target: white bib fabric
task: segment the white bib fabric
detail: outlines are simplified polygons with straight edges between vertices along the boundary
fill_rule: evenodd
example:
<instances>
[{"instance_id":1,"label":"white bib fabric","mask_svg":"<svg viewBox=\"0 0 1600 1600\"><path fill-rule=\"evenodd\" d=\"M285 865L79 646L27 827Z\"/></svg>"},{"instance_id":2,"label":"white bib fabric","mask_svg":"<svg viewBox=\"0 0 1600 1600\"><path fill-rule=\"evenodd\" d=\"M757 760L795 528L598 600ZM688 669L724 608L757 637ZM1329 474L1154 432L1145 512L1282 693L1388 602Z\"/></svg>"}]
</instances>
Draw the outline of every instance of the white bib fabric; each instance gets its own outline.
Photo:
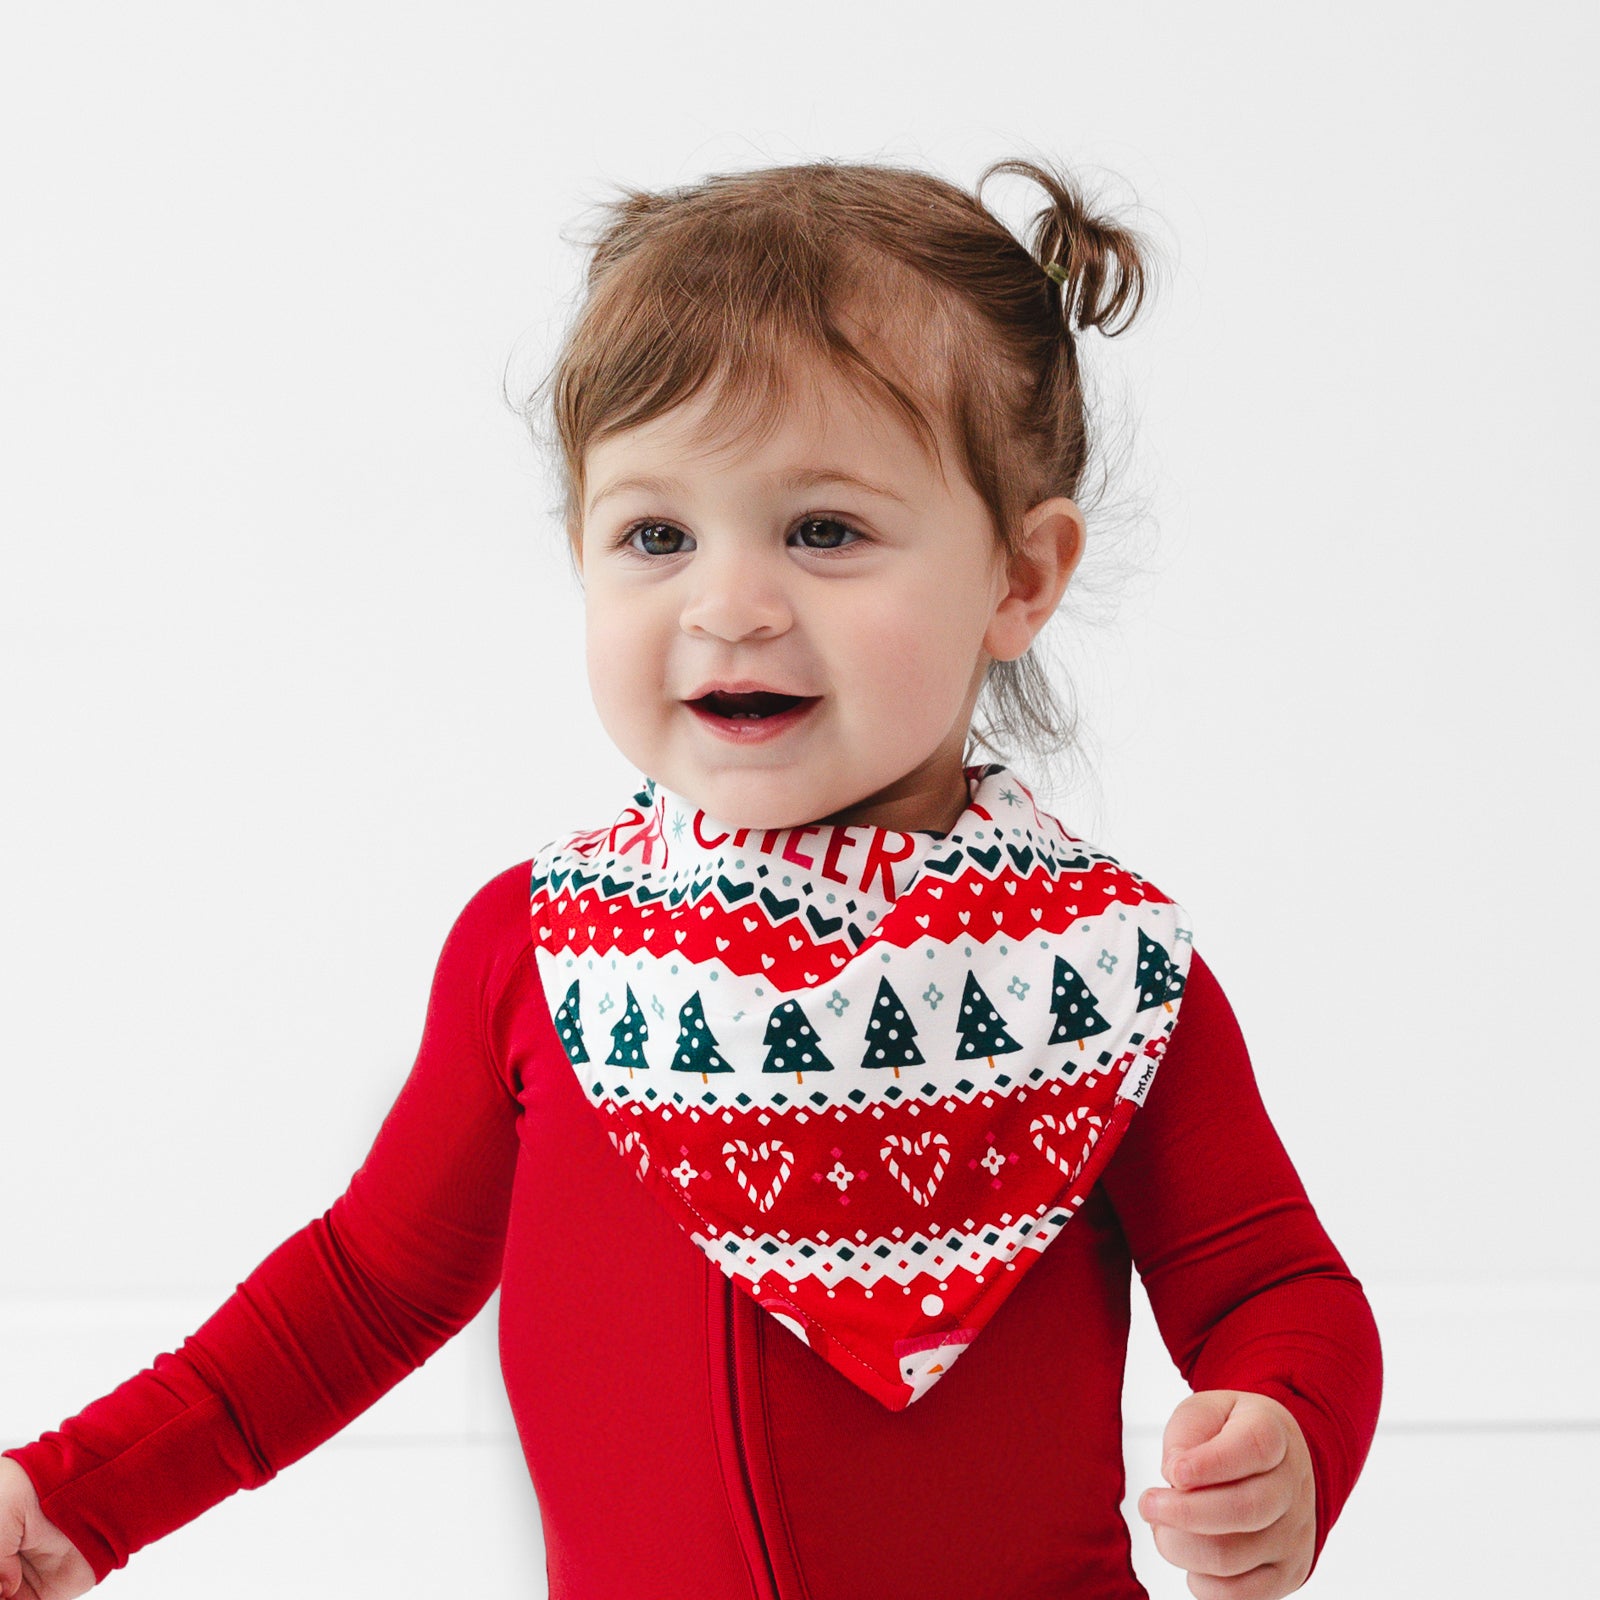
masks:
<instances>
[{"instance_id":1,"label":"white bib fabric","mask_svg":"<svg viewBox=\"0 0 1600 1600\"><path fill-rule=\"evenodd\" d=\"M534 857L530 910L538 971L566 1055L618 1152L714 1265L843 1375L892 1410L905 1409L949 1370L1084 1201L1148 1091L1178 1016L1193 944L1183 907L1037 809L1030 791L1003 763L964 768L970 802L948 835L824 823L770 831L730 828L648 778L610 825L552 840Z\"/></svg>"}]
</instances>

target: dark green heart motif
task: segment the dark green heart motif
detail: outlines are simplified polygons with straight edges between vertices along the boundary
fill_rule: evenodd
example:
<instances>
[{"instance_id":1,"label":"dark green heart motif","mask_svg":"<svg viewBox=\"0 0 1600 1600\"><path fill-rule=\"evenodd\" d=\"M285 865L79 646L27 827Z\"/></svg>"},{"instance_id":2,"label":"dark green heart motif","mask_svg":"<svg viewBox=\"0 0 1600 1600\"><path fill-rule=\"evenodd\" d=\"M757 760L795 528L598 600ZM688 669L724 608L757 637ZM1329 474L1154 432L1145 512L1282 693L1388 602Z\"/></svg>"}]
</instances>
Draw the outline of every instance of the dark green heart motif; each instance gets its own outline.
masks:
<instances>
[{"instance_id":1,"label":"dark green heart motif","mask_svg":"<svg viewBox=\"0 0 1600 1600\"><path fill-rule=\"evenodd\" d=\"M731 906L752 893L754 886L749 883L735 884L726 877L719 875L716 881L725 901Z\"/></svg>"},{"instance_id":2,"label":"dark green heart motif","mask_svg":"<svg viewBox=\"0 0 1600 1600\"><path fill-rule=\"evenodd\" d=\"M763 886L760 891L760 898L775 922L780 921L797 911L800 903L798 897L780 901L775 897L769 889Z\"/></svg>"}]
</instances>

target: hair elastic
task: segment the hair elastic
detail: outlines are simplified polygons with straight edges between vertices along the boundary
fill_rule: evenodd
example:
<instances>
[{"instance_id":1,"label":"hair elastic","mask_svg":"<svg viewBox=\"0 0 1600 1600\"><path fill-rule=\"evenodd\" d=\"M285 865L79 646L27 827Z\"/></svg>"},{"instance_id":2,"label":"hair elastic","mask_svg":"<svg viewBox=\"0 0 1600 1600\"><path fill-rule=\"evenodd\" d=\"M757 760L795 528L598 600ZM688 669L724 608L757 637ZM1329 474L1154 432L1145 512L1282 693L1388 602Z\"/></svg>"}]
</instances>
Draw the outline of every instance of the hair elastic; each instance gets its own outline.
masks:
<instances>
[{"instance_id":1,"label":"hair elastic","mask_svg":"<svg viewBox=\"0 0 1600 1600\"><path fill-rule=\"evenodd\" d=\"M1059 261L1052 261L1044 266L1043 270L1051 279L1059 285L1064 285L1068 275Z\"/></svg>"}]
</instances>

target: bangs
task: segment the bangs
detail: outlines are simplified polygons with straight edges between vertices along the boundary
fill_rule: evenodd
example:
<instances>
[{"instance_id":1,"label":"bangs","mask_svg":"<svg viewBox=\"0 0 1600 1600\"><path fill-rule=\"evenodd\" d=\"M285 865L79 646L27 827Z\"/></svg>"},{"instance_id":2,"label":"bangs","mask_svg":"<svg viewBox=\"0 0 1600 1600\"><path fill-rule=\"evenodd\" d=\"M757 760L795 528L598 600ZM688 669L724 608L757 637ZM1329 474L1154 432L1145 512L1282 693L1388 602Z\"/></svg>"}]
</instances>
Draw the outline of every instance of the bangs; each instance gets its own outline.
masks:
<instances>
[{"instance_id":1,"label":"bangs","mask_svg":"<svg viewBox=\"0 0 1600 1600\"><path fill-rule=\"evenodd\" d=\"M738 210L721 216L714 246L708 246L706 219L662 220L620 257L594 262L587 305L554 377L553 412L565 465L567 529L577 537L585 498L584 453L594 444L703 396L705 431L735 447L760 442L797 408L826 406L819 376L832 375L898 419L941 473L940 423L948 414L947 317L915 273L822 226L806 226L795 211L769 211L753 223Z\"/></svg>"}]
</instances>

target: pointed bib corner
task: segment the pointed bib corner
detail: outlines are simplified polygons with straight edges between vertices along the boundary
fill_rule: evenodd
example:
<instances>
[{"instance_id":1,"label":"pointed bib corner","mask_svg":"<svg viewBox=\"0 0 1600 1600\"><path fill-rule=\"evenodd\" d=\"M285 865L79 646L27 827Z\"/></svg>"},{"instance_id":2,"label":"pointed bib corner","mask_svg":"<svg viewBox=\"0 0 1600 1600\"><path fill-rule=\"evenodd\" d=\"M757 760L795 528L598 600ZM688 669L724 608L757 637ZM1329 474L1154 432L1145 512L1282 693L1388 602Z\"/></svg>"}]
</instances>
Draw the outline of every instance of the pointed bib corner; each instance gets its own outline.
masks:
<instances>
[{"instance_id":1,"label":"pointed bib corner","mask_svg":"<svg viewBox=\"0 0 1600 1600\"><path fill-rule=\"evenodd\" d=\"M561 1046L619 1155L720 1271L847 1378L893 1411L917 1401L956 1363L1083 1202L1149 1091L1181 1007L1193 943L1186 911L1148 882L1065 830L1004 764L967 767L969 805L947 835L825 824L770 831L730 828L648 779L609 826L552 840L533 860L530 912L537 964Z\"/></svg>"}]
</instances>

